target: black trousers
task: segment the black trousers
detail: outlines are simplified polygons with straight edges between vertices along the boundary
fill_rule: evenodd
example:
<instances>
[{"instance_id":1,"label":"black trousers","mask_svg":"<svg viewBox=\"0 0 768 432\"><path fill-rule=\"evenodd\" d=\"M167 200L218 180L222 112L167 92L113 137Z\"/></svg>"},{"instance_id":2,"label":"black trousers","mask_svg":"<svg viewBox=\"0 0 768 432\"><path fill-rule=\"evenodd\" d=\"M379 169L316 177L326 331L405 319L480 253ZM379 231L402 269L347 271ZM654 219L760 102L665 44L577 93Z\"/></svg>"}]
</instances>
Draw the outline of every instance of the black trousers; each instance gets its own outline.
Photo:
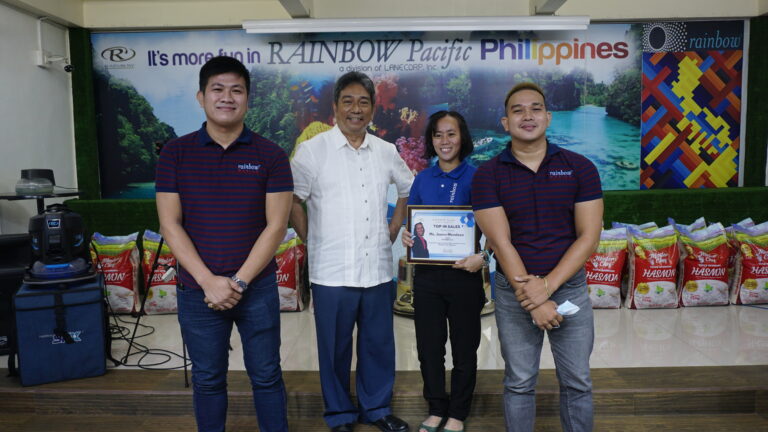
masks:
<instances>
[{"instance_id":1,"label":"black trousers","mask_svg":"<svg viewBox=\"0 0 768 432\"><path fill-rule=\"evenodd\" d=\"M413 304L418 356L424 385L423 394L429 406L429 414L441 417L452 417L463 421L469 414L477 373L477 351L480 340L480 313L485 303L481 272L472 273L444 266L428 265L417 265L415 271L413 283L414 299ZM451 395L447 395L445 381L445 348L449 332L452 350L453 368L451 375Z\"/></svg>"}]
</instances>

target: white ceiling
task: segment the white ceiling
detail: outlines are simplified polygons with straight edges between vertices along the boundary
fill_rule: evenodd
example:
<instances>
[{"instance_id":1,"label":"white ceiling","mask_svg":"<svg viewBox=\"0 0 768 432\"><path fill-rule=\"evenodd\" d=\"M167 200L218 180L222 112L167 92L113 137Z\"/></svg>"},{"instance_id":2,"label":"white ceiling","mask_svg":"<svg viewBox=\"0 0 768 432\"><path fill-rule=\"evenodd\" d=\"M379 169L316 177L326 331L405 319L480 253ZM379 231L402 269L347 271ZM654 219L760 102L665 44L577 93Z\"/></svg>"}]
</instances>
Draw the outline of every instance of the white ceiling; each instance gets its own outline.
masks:
<instances>
[{"instance_id":1,"label":"white ceiling","mask_svg":"<svg viewBox=\"0 0 768 432\"><path fill-rule=\"evenodd\" d=\"M196 28L215 27L239 27L244 20L261 19L288 19L306 14L313 18L332 18L454 16L525 16L534 14L535 7L544 5L556 8L556 15L589 15L593 21L627 21L690 18L746 18L768 14L768 0L549 0L281 0L0 0L5 3L27 11L34 15L51 17L66 25L98 29Z\"/></svg>"}]
</instances>

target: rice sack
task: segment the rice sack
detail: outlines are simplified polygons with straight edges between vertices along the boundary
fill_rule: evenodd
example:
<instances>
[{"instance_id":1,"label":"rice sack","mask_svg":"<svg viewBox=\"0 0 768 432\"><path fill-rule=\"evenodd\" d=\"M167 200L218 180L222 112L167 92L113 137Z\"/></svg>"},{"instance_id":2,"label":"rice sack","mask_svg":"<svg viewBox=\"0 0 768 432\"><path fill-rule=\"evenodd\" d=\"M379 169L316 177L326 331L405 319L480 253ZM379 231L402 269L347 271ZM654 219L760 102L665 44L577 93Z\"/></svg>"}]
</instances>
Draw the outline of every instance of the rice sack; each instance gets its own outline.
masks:
<instances>
[{"instance_id":1,"label":"rice sack","mask_svg":"<svg viewBox=\"0 0 768 432\"><path fill-rule=\"evenodd\" d=\"M304 299L306 295L306 288L304 282L304 265L306 257L306 247L296 235L294 230L289 230L277 251L275 257L278 268L276 273L280 302L280 311L300 311L304 309L305 304Z\"/></svg>"},{"instance_id":2,"label":"rice sack","mask_svg":"<svg viewBox=\"0 0 768 432\"><path fill-rule=\"evenodd\" d=\"M768 221L753 227L743 227L738 225L734 227L734 234L738 244L738 254L736 260L736 272L735 279L738 283L731 295L731 304L757 304L768 303Z\"/></svg>"},{"instance_id":3,"label":"rice sack","mask_svg":"<svg viewBox=\"0 0 768 432\"><path fill-rule=\"evenodd\" d=\"M105 236L97 232L93 234L91 251L93 260L97 265L97 269L104 277L106 296L112 313L133 313L139 305L138 278L139 253L136 243L138 232L123 236Z\"/></svg>"},{"instance_id":4,"label":"rice sack","mask_svg":"<svg viewBox=\"0 0 768 432\"><path fill-rule=\"evenodd\" d=\"M629 229L630 227L647 233L658 229L657 224L653 221L641 224L632 224L613 221L612 224L612 228L615 229L620 228Z\"/></svg>"},{"instance_id":5,"label":"rice sack","mask_svg":"<svg viewBox=\"0 0 768 432\"><path fill-rule=\"evenodd\" d=\"M729 246L730 253L728 266L729 282L729 292L732 293L737 289L739 283L736 279L737 269L736 270L738 255L739 257L739 242L736 238L735 231L735 226L748 227L753 227L755 224L751 218L747 218L726 228L725 228Z\"/></svg>"},{"instance_id":6,"label":"rice sack","mask_svg":"<svg viewBox=\"0 0 768 432\"><path fill-rule=\"evenodd\" d=\"M618 309L621 304L621 294L622 274L627 255L627 230L622 228L601 231L599 246L595 253L591 255L585 264L587 284L589 295L593 308L603 308Z\"/></svg>"},{"instance_id":7,"label":"rice sack","mask_svg":"<svg viewBox=\"0 0 768 432\"><path fill-rule=\"evenodd\" d=\"M730 255L728 242L723 225L718 222L697 231L690 231L686 228L680 228L681 259L682 265L682 278L679 293L679 306L694 306L725 305L729 303L728 277L727 268Z\"/></svg>"},{"instance_id":8,"label":"rice sack","mask_svg":"<svg viewBox=\"0 0 768 432\"><path fill-rule=\"evenodd\" d=\"M660 308L676 308L678 304L677 281L677 268L679 260L679 251L676 231L669 225L647 233L632 227L628 228L629 240L630 272L628 294L626 300L626 307L633 309Z\"/></svg>"},{"instance_id":9,"label":"rice sack","mask_svg":"<svg viewBox=\"0 0 768 432\"><path fill-rule=\"evenodd\" d=\"M699 217L692 223L688 225L678 223L672 218L668 218L668 224L674 226L678 234L684 230L690 232L698 231L707 227L706 221L704 217Z\"/></svg>"},{"instance_id":10,"label":"rice sack","mask_svg":"<svg viewBox=\"0 0 768 432\"><path fill-rule=\"evenodd\" d=\"M158 265L149 282L149 288L145 290L147 297L144 306L144 314L154 314L177 313L177 276L174 272L172 277L165 281L161 278L168 270L176 266L176 260L172 253L168 244L164 242L158 260ZM145 229L142 240L142 270L145 284L158 251L158 246L161 239L161 234Z\"/></svg>"}]
</instances>

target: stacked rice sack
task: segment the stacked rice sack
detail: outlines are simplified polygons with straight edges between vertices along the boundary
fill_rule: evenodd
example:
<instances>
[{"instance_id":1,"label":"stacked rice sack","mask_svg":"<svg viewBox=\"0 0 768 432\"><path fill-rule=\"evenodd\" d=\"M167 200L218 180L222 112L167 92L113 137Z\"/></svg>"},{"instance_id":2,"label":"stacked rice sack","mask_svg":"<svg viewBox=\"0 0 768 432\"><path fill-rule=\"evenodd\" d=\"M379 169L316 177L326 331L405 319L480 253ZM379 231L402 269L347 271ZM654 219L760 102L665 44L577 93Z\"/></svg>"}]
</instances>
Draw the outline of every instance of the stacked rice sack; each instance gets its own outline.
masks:
<instances>
[{"instance_id":1,"label":"stacked rice sack","mask_svg":"<svg viewBox=\"0 0 768 432\"><path fill-rule=\"evenodd\" d=\"M737 224L733 226L733 237L736 248L736 256L734 262L735 267L730 299L732 304L759 304L768 303L768 221L757 225L752 226Z\"/></svg>"},{"instance_id":2,"label":"stacked rice sack","mask_svg":"<svg viewBox=\"0 0 768 432\"><path fill-rule=\"evenodd\" d=\"M640 225L635 225L617 222L613 222L612 229L602 230L599 244L597 250L590 257L585 264L586 276L589 294L593 309L616 309L620 307L627 294L627 279L629 263L628 259L629 243L627 227L632 226L640 230L652 231L658 228L654 221Z\"/></svg>"},{"instance_id":3,"label":"stacked rice sack","mask_svg":"<svg viewBox=\"0 0 768 432\"><path fill-rule=\"evenodd\" d=\"M681 248L681 277L679 295L679 306L695 306L726 305L729 304L728 265L731 254L724 227L720 222L698 230L692 230L688 227L677 225Z\"/></svg>"},{"instance_id":4,"label":"stacked rice sack","mask_svg":"<svg viewBox=\"0 0 768 432\"><path fill-rule=\"evenodd\" d=\"M301 241L293 229L289 229L277 250L275 256L277 267L276 275L280 299L280 311L301 311L304 309L307 296L307 288L304 282L305 277L304 272L306 257L306 247Z\"/></svg>"},{"instance_id":5,"label":"stacked rice sack","mask_svg":"<svg viewBox=\"0 0 768 432\"><path fill-rule=\"evenodd\" d=\"M144 306L144 314L154 314L177 313L177 293L176 288L177 282L176 275L173 271L166 279L162 278L168 271L176 266L176 260L167 243L163 243L157 262L157 266L150 279L148 276L152 269L158 250L159 243L162 237L160 234L146 229L142 239L142 270L145 282L149 279L149 287L146 291L147 297Z\"/></svg>"},{"instance_id":6,"label":"stacked rice sack","mask_svg":"<svg viewBox=\"0 0 768 432\"><path fill-rule=\"evenodd\" d=\"M735 304L753 304L768 303L768 222L757 225L749 218L726 228L720 223L707 224L703 217L689 225L679 224L669 218L669 225L659 228L654 222L638 225L613 222L613 229L602 231L598 248L585 263L588 289L593 308L618 308L622 302L630 309L690 307Z\"/></svg>"},{"instance_id":7,"label":"stacked rice sack","mask_svg":"<svg viewBox=\"0 0 768 432\"><path fill-rule=\"evenodd\" d=\"M587 284L589 295L593 308L601 308L618 309L621 304L621 292L624 268L627 255L627 233L625 228L602 230L599 244L596 252L592 254L585 264Z\"/></svg>"},{"instance_id":8,"label":"stacked rice sack","mask_svg":"<svg viewBox=\"0 0 768 432\"><path fill-rule=\"evenodd\" d=\"M105 236L97 232L92 235L91 250L92 258L97 267L97 271L103 274L107 300L112 313L134 313L139 306L139 252L137 246L138 232L123 236Z\"/></svg>"},{"instance_id":9,"label":"stacked rice sack","mask_svg":"<svg viewBox=\"0 0 768 432\"><path fill-rule=\"evenodd\" d=\"M735 279L736 275L736 263L740 247L739 242L736 238L734 230L736 226L745 227L754 227L755 224L751 218L747 218L726 228L725 228L729 246L731 252L728 265L729 283L729 289L731 294L735 288L736 283Z\"/></svg>"},{"instance_id":10,"label":"stacked rice sack","mask_svg":"<svg viewBox=\"0 0 768 432\"><path fill-rule=\"evenodd\" d=\"M677 280L680 255L678 243L678 235L673 226L669 225L660 228L644 231L637 226L629 225L627 229L629 241L629 278L628 291L625 301L625 307L633 309L662 308L676 308L678 304Z\"/></svg>"}]
</instances>

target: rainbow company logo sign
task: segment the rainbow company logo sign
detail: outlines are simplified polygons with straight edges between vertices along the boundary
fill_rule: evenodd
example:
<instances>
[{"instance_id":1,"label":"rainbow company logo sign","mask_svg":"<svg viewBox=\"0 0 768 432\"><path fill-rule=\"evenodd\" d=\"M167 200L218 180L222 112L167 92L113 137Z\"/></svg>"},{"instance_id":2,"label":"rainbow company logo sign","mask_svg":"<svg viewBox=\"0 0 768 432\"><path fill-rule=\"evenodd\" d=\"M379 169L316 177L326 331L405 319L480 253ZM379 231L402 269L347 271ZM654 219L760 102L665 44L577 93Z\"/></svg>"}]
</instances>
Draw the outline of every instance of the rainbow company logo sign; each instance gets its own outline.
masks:
<instances>
[{"instance_id":1,"label":"rainbow company logo sign","mask_svg":"<svg viewBox=\"0 0 768 432\"><path fill-rule=\"evenodd\" d=\"M715 28L711 23L701 22L655 22L643 24L642 51L651 53L662 52L686 52L718 50L743 50L743 21L725 21L717 23Z\"/></svg>"},{"instance_id":2,"label":"rainbow company logo sign","mask_svg":"<svg viewBox=\"0 0 768 432\"><path fill-rule=\"evenodd\" d=\"M526 38L509 41L502 39L481 39L479 44L481 60L496 58L500 60L521 60L536 61L539 65L552 61L558 66L562 61L588 59L606 59L610 58L621 59L627 58L629 54L629 48L628 43L623 41L615 42L604 41L600 42L582 42L577 37L567 42L542 42Z\"/></svg>"}]
</instances>

